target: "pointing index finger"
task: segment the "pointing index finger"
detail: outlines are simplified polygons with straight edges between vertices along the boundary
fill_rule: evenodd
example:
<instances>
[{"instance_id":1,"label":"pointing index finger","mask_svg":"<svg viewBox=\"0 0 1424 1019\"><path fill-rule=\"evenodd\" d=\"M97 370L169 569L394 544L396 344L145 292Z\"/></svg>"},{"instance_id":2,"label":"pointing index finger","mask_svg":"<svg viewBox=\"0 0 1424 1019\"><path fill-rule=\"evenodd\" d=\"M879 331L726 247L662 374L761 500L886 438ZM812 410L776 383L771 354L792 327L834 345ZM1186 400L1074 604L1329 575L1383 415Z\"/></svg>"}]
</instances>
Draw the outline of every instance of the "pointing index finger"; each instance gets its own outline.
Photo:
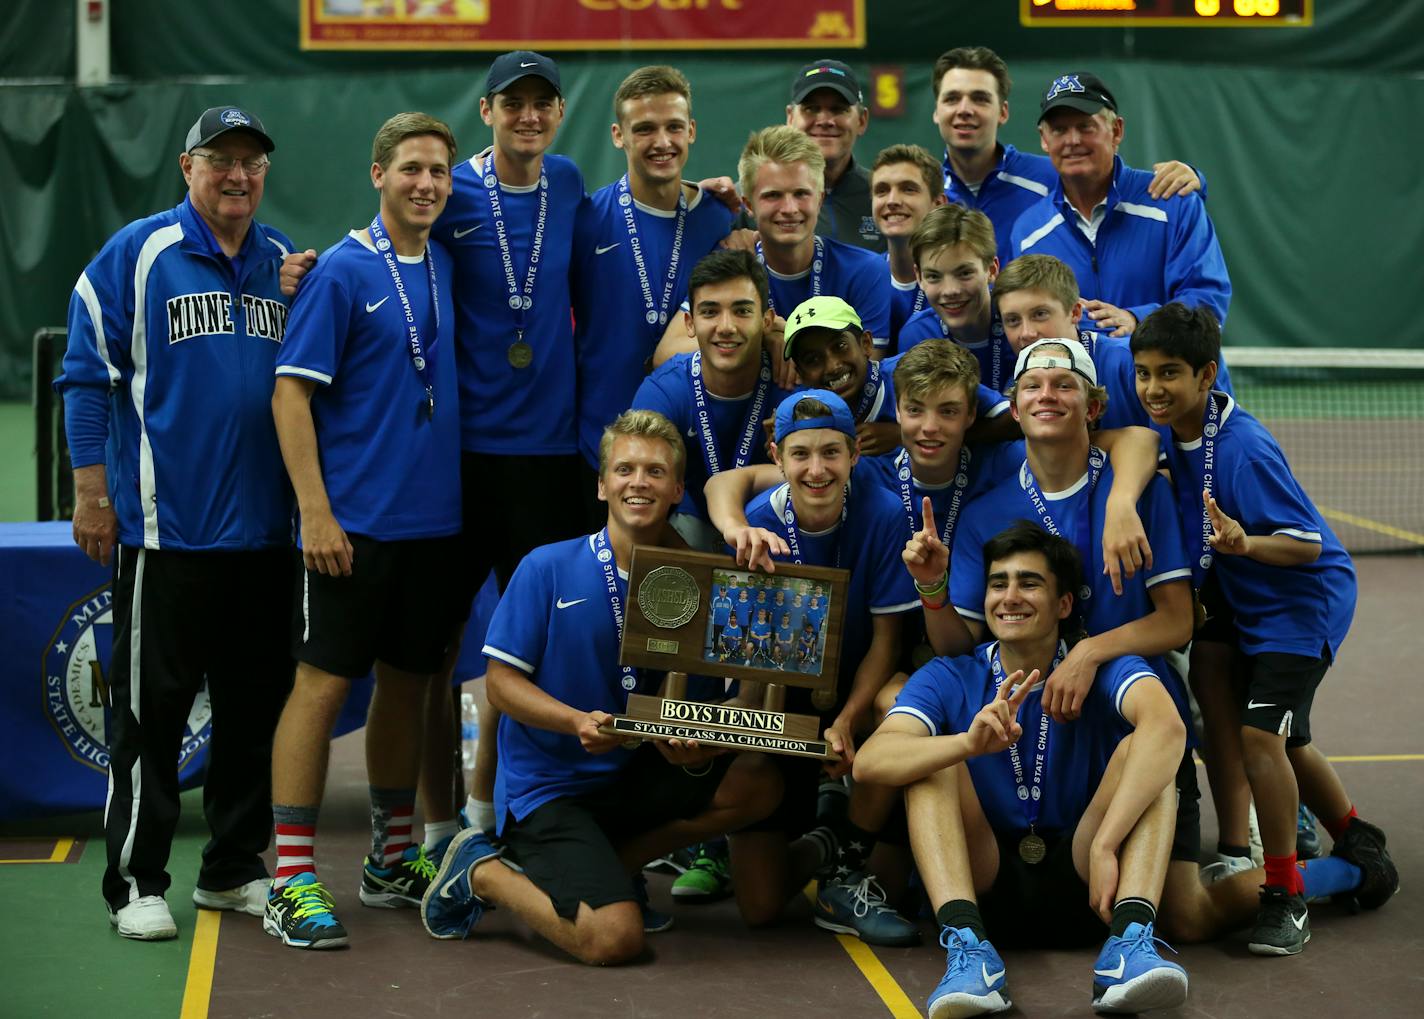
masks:
<instances>
[{"instance_id":1,"label":"pointing index finger","mask_svg":"<svg viewBox=\"0 0 1424 1019\"><path fill-rule=\"evenodd\" d=\"M935 534L935 525L932 502L929 496L924 496L922 500L922 510L924 529L931 534Z\"/></svg>"}]
</instances>

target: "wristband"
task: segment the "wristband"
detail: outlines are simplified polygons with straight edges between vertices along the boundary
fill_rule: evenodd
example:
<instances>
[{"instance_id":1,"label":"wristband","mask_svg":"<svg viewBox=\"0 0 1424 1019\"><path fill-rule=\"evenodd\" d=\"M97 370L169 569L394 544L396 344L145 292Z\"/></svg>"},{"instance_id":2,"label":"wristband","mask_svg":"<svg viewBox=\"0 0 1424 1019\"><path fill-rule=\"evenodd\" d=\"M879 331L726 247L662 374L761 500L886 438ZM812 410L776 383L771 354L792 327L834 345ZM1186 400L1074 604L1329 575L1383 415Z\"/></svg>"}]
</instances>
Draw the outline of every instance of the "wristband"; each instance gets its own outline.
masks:
<instances>
[{"instance_id":1,"label":"wristband","mask_svg":"<svg viewBox=\"0 0 1424 1019\"><path fill-rule=\"evenodd\" d=\"M100 496L97 501L98 508L109 508L111 504L107 496Z\"/></svg>"},{"instance_id":2,"label":"wristband","mask_svg":"<svg viewBox=\"0 0 1424 1019\"><path fill-rule=\"evenodd\" d=\"M922 607L931 611L938 611L943 609L948 605L948 601L947 597L942 597L938 600L934 601L922 595L921 599Z\"/></svg>"},{"instance_id":3,"label":"wristband","mask_svg":"<svg viewBox=\"0 0 1424 1019\"><path fill-rule=\"evenodd\" d=\"M928 595L932 596L947 589L947 581L948 577L947 571L931 585L922 585L919 581L914 581L915 589L922 595Z\"/></svg>"},{"instance_id":4,"label":"wristband","mask_svg":"<svg viewBox=\"0 0 1424 1019\"><path fill-rule=\"evenodd\" d=\"M713 763L709 760L704 767L699 771L694 771L685 765L681 769L688 775L692 777L705 777L712 769Z\"/></svg>"}]
</instances>

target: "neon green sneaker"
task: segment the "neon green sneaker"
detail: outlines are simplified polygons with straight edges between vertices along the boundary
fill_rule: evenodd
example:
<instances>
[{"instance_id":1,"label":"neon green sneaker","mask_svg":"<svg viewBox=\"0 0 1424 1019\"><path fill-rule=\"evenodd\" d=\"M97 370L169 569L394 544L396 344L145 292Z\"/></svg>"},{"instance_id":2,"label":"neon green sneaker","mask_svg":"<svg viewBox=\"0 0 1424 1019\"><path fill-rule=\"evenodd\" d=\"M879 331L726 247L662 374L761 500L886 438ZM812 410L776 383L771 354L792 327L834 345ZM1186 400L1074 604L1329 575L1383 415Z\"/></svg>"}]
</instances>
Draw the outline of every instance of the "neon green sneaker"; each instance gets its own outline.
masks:
<instances>
[{"instance_id":1,"label":"neon green sneaker","mask_svg":"<svg viewBox=\"0 0 1424 1019\"><path fill-rule=\"evenodd\" d=\"M697 904L714 902L728 897L733 892L728 848L724 839L714 843L705 843L700 846L696 857L687 871L675 880L672 886L672 894L679 903Z\"/></svg>"}]
</instances>

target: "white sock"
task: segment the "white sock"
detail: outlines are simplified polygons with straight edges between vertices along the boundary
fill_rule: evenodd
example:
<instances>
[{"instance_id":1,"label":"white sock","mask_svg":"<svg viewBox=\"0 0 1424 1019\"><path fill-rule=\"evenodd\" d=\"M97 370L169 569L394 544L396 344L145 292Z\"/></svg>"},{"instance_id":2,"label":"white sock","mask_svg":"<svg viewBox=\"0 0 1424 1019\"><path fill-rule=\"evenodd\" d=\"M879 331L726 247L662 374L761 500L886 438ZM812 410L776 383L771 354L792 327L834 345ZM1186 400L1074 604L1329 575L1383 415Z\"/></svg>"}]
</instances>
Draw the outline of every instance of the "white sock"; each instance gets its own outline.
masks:
<instances>
[{"instance_id":1,"label":"white sock","mask_svg":"<svg viewBox=\"0 0 1424 1019\"><path fill-rule=\"evenodd\" d=\"M459 829L458 819L451 819L446 821L434 822L426 822L424 826L424 834L423 847L427 850L434 849L441 841L456 834Z\"/></svg>"},{"instance_id":2,"label":"white sock","mask_svg":"<svg viewBox=\"0 0 1424 1019\"><path fill-rule=\"evenodd\" d=\"M480 800L468 795L465 810L466 816L471 825L485 832L493 832L496 825L494 803Z\"/></svg>"}]
</instances>

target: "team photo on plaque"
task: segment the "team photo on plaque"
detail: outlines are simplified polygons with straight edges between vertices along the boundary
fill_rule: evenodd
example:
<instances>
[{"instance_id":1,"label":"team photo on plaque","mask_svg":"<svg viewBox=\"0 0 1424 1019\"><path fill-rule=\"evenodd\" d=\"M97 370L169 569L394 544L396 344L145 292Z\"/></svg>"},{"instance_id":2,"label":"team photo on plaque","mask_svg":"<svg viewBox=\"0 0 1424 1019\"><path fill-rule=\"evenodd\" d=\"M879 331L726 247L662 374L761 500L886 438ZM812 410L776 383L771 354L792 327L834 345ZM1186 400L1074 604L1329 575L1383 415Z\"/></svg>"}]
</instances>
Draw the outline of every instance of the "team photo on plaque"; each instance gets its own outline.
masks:
<instances>
[{"instance_id":1,"label":"team photo on plaque","mask_svg":"<svg viewBox=\"0 0 1424 1019\"><path fill-rule=\"evenodd\" d=\"M822 673L825 621L830 610L830 595L827 585L805 579L729 570L712 571L713 590L703 655L705 662L728 663L817 676Z\"/></svg>"}]
</instances>

